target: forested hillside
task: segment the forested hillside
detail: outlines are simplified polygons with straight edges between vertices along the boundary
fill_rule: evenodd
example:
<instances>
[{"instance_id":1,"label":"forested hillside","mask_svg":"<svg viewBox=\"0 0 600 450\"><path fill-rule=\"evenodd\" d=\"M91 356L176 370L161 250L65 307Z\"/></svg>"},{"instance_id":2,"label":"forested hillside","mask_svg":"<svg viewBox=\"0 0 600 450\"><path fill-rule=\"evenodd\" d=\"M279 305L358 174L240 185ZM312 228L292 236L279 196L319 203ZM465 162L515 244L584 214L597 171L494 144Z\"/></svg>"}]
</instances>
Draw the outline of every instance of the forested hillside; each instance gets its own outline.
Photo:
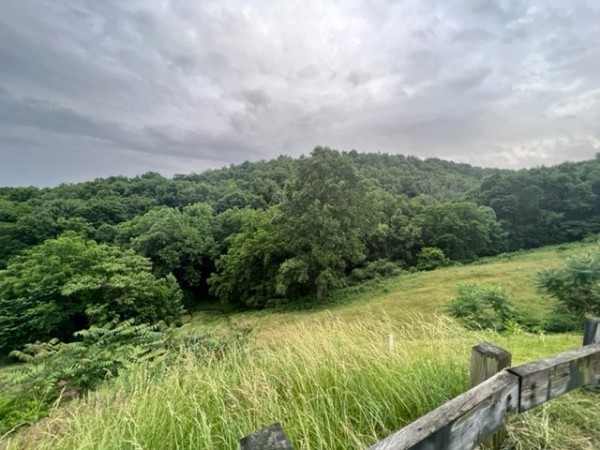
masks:
<instances>
[{"instance_id":1,"label":"forested hillside","mask_svg":"<svg viewBox=\"0 0 600 450\"><path fill-rule=\"evenodd\" d=\"M600 231L600 159L518 171L478 168L435 159L424 160L400 155L345 153L318 147L309 156L296 159L284 157L167 179L153 172L135 178L115 177L49 188L0 188L0 343L3 354L26 343L56 337L67 339L73 331L112 320L176 321L182 307L192 308L204 301L218 299L237 306L259 308L309 297L324 302L336 288L404 270L429 269L451 262L578 239Z\"/></svg>"}]
</instances>

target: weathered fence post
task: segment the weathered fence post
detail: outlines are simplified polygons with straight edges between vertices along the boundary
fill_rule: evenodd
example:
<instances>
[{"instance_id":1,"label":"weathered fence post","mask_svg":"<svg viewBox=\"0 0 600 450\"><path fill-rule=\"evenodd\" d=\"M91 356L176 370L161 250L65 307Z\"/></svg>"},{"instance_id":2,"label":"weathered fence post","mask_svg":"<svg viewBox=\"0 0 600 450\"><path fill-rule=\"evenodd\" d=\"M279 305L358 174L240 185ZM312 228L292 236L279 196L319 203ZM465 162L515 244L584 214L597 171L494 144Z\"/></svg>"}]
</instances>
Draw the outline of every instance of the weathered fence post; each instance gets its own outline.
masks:
<instances>
[{"instance_id":1,"label":"weathered fence post","mask_svg":"<svg viewBox=\"0 0 600 450\"><path fill-rule=\"evenodd\" d=\"M507 351L490 343L484 342L472 348L470 364L470 387L474 387L502 370L509 367L511 363L511 354Z\"/></svg>"},{"instance_id":2,"label":"weathered fence post","mask_svg":"<svg viewBox=\"0 0 600 450\"><path fill-rule=\"evenodd\" d=\"M591 344L600 343L600 319L596 318L585 318L584 325L584 331L583 346L589 345Z\"/></svg>"},{"instance_id":3,"label":"weathered fence post","mask_svg":"<svg viewBox=\"0 0 600 450\"><path fill-rule=\"evenodd\" d=\"M245 437L240 440L240 450L294 450L292 445L289 439L285 433L280 423L274 423Z\"/></svg>"},{"instance_id":4,"label":"weathered fence post","mask_svg":"<svg viewBox=\"0 0 600 450\"><path fill-rule=\"evenodd\" d=\"M472 348L470 364L470 387L474 387L504 369L510 367L511 363L511 355L508 351L489 343L484 342ZM502 428L483 443L484 446L495 450L500 449L503 442L506 436L505 428Z\"/></svg>"}]
</instances>

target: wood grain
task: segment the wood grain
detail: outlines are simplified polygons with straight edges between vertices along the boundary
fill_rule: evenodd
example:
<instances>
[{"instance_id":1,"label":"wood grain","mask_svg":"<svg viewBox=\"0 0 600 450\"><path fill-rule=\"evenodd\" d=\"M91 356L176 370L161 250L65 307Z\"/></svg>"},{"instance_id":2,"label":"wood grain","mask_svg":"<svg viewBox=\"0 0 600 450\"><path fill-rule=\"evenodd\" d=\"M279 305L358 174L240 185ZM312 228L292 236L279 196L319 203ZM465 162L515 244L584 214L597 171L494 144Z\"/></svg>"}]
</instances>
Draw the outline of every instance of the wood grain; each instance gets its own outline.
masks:
<instances>
[{"instance_id":1,"label":"wood grain","mask_svg":"<svg viewBox=\"0 0 600 450\"><path fill-rule=\"evenodd\" d=\"M505 424L507 414L517 407L519 383L518 377L504 370L475 387L448 402L409 425L372 446L369 450L462 450L472 448L482 442Z\"/></svg>"}]
</instances>

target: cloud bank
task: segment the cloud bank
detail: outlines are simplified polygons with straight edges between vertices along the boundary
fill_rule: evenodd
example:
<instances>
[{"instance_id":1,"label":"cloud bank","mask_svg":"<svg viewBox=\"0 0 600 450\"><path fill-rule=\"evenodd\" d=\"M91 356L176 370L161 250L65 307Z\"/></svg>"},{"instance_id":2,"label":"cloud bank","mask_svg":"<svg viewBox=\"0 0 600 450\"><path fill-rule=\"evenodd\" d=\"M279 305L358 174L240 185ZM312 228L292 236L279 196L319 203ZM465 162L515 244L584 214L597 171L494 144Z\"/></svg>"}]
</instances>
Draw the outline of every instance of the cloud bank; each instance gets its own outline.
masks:
<instances>
[{"instance_id":1,"label":"cloud bank","mask_svg":"<svg viewBox=\"0 0 600 450\"><path fill-rule=\"evenodd\" d=\"M117 174L133 175L152 170L171 175L286 154L294 156L308 153L317 144L345 150L376 151L442 158L479 165L517 168L590 158L600 151L600 6L596 1L550 1L542 2L471 0L404 1L360 0L338 2L318 0L272 2L264 0L215 2L206 0L50 1L23 0L3 4L0 22L0 185L47 185Z\"/></svg>"}]
</instances>

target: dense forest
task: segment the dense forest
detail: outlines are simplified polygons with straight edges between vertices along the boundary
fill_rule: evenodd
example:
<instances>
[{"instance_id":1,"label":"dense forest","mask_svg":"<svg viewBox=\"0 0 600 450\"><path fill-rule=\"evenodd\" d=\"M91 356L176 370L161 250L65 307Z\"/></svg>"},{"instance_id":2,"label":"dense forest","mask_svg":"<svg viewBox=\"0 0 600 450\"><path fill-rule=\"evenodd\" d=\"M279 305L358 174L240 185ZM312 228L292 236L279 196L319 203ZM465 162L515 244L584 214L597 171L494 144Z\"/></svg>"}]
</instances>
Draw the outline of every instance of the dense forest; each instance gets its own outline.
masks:
<instances>
[{"instance_id":1,"label":"dense forest","mask_svg":"<svg viewBox=\"0 0 600 450\"><path fill-rule=\"evenodd\" d=\"M74 332L99 324L130 319L142 322L176 322L182 311L216 299L242 308L262 308L310 298L324 303L337 288L407 270L430 269L456 261L470 261L479 257L581 239L600 230L600 154L593 160L518 171L480 168L434 159L422 160L411 156L344 152L318 147L309 156L296 159L285 157L170 178L152 172L134 178L114 177L50 188L0 187L0 351L3 355L34 340L71 339Z\"/></svg>"}]
</instances>

